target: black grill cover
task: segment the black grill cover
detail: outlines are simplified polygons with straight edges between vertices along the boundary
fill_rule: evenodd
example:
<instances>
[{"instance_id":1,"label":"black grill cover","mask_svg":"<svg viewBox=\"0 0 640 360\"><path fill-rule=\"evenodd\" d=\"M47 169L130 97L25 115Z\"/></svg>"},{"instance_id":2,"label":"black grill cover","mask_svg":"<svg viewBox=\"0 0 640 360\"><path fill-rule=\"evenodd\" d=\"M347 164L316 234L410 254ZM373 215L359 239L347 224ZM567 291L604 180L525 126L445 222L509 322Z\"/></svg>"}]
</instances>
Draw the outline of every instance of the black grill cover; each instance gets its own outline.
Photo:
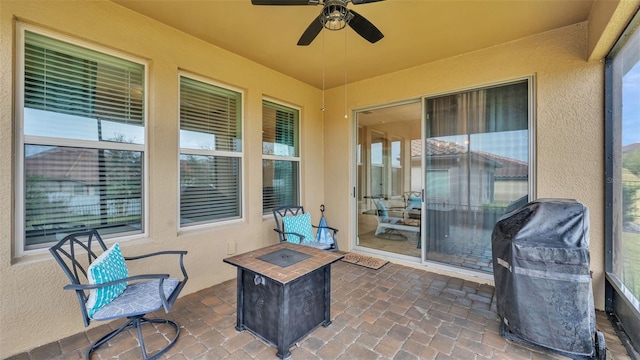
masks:
<instances>
[{"instance_id":1,"label":"black grill cover","mask_svg":"<svg viewBox=\"0 0 640 360\"><path fill-rule=\"evenodd\" d=\"M501 217L493 229L492 238L492 248L497 310L502 322L503 335L564 353L590 356L594 355L595 313L589 266L589 228L588 209L577 201L566 199L539 199Z\"/></svg>"}]
</instances>

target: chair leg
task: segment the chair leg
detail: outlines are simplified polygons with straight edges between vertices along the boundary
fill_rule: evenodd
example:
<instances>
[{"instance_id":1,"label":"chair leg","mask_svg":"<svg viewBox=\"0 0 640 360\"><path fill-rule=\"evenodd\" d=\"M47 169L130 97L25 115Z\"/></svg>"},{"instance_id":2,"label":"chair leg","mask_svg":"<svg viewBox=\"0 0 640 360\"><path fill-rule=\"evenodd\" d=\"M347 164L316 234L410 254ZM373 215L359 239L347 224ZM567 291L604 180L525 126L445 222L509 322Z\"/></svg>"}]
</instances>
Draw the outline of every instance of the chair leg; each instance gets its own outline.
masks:
<instances>
[{"instance_id":1,"label":"chair leg","mask_svg":"<svg viewBox=\"0 0 640 360\"><path fill-rule=\"evenodd\" d=\"M172 320L162 319L148 319L141 315L139 316L129 317L127 323L107 334L90 346L85 358L89 360L91 355L97 348L110 340L125 330L131 328L135 328L137 331L140 346L142 354L142 359L147 360L157 359L157 357L169 350L176 342L180 333L180 328L178 324ZM148 355L142 332L142 325L147 324L154 324L152 323L161 324L165 324L172 325L176 332L174 337L167 345L150 356Z\"/></svg>"},{"instance_id":2,"label":"chair leg","mask_svg":"<svg viewBox=\"0 0 640 360\"><path fill-rule=\"evenodd\" d=\"M119 334L123 331L127 329L135 326L134 319L130 318L125 324L118 328L105 335L97 341L91 345L86 355L86 360L89 360L92 353L99 347L110 340L114 337Z\"/></svg>"},{"instance_id":3,"label":"chair leg","mask_svg":"<svg viewBox=\"0 0 640 360\"><path fill-rule=\"evenodd\" d=\"M150 319L141 317L137 320L138 324L137 327L140 346L142 351L143 359L147 360L151 360L155 359L170 349L176 342L178 338L180 333L180 329L179 325L175 322L171 320L165 319ZM165 324L172 325L175 329L176 333L173 339L163 348L157 351L156 353L149 357L148 356L142 333L142 325L147 324L154 324L152 323L161 324Z\"/></svg>"},{"instance_id":4,"label":"chair leg","mask_svg":"<svg viewBox=\"0 0 640 360\"><path fill-rule=\"evenodd\" d=\"M384 230L386 231L381 232L383 233L377 236L391 240L393 240L394 237L398 237L406 239L407 237L397 230L396 229L388 228Z\"/></svg>"}]
</instances>

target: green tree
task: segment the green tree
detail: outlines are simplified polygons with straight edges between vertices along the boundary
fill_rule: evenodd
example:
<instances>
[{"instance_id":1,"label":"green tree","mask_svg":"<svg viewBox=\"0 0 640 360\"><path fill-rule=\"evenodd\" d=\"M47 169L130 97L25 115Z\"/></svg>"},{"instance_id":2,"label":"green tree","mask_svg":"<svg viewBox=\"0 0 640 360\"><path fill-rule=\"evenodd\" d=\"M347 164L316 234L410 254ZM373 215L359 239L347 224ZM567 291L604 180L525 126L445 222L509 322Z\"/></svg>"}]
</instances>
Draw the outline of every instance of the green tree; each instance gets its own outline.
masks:
<instances>
[{"instance_id":1,"label":"green tree","mask_svg":"<svg viewBox=\"0 0 640 360\"><path fill-rule=\"evenodd\" d=\"M141 199L142 183L142 163L141 152L126 150L106 150L103 154L104 168L104 184L105 190L103 202L106 201L111 205L104 203L105 208L113 207L118 216L117 219L110 219L111 222L127 221L122 216L135 215L141 214L128 214L127 210L127 206L133 199ZM124 134L118 134L110 141L122 143L133 143L134 139L126 139Z\"/></svg>"},{"instance_id":2,"label":"green tree","mask_svg":"<svg viewBox=\"0 0 640 360\"><path fill-rule=\"evenodd\" d=\"M35 223L45 223L53 219L60 215L61 210L66 208L64 201L58 200L50 200L49 195L50 190L47 187L46 183L47 179L39 175L26 175L25 202L25 221L28 227Z\"/></svg>"},{"instance_id":3,"label":"green tree","mask_svg":"<svg viewBox=\"0 0 640 360\"><path fill-rule=\"evenodd\" d=\"M622 167L627 169L636 176L640 176L640 149L629 152L622 157Z\"/></svg>"},{"instance_id":4,"label":"green tree","mask_svg":"<svg viewBox=\"0 0 640 360\"><path fill-rule=\"evenodd\" d=\"M638 198L638 191L640 190L640 186L632 183L623 182L622 187L623 197L622 195L623 213L623 223L625 224L633 222L638 218L636 205Z\"/></svg>"}]
</instances>

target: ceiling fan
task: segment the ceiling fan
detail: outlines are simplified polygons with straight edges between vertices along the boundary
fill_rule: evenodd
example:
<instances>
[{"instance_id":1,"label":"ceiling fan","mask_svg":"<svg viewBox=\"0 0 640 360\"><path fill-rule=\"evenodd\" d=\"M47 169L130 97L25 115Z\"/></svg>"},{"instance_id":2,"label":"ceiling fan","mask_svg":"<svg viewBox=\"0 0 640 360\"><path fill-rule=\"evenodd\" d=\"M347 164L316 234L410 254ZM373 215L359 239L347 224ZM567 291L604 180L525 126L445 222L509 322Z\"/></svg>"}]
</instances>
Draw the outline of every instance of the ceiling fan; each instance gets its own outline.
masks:
<instances>
[{"instance_id":1,"label":"ceiling fan","mask_svg":"<svg viewBox=\"0 0 640 360\"><path fill-rule=\"evenodd\" d=\"M307 46L313 41L323 28L330 30L339 30L348 25L357 33L362 37L371 43L375 43L384 37L378 28L365 18L356 12L347 8L347 4L350 2L357 5L381 1L385 0L251 0L253 5L274 5L278 6L293 5L322 5L323 9L318 17L314 19L304 32L296 45L303 46Z\"/></svg>"}]
</instances>

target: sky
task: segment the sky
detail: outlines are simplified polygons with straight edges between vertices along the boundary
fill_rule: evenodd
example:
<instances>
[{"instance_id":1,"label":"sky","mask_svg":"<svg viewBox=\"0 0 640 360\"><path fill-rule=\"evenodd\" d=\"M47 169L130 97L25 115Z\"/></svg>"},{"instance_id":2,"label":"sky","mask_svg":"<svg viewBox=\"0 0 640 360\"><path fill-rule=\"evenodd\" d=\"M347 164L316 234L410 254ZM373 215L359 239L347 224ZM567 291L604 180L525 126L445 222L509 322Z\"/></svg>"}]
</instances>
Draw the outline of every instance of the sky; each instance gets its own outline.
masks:
<instances>
[{"instance_id":1,"label":"sky","mask_svg":"<svg viewBox=\"0 0 640 360\"><path fill-rule=\"evenodd\" d=\"M640 143L640 61L623 77L623 91L622 130L622 146L624 146L636 143Z\"/></svg>"},{"instance_id":2,"label":"sky","mask_svg":"<svg viewBox=\"0 0 640 360\"><path fill-rule=\"evenodd\" d=\"M96 141L99 139L98 124L98 120L90 118L71 115L60 113L29 108L24 108L24 134L28 136L57 137L70 139ZM133 124L128 124L105 120L101 120L101 138L104 140L124 139L127 143L144 144L144 127Z\"/></svg>"}]
</instances>

